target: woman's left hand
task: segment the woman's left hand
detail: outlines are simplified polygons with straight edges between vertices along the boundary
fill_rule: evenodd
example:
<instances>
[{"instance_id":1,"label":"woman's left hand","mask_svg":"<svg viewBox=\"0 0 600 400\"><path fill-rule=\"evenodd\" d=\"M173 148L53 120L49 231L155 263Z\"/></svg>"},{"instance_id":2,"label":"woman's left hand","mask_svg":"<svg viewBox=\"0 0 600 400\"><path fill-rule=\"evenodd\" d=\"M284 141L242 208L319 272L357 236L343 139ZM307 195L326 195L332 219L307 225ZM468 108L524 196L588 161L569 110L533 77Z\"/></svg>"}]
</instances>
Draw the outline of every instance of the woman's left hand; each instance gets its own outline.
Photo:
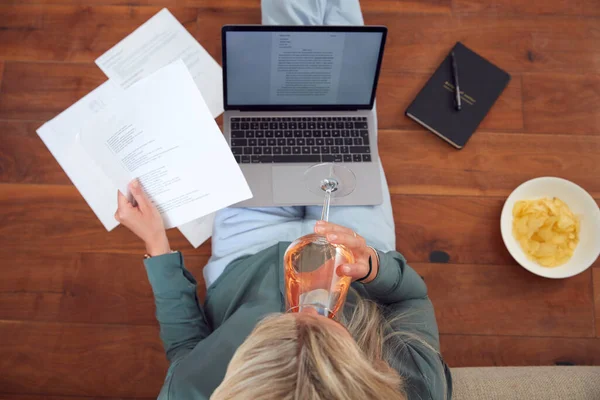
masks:
<instances>
[{"instance_id":1,"label":"woman's left hand","mask_svg":"<svg viewBox=\"0 0 600 400\"><path fill-rule=\"evenodd\" d=\"M137 178L129 184L129 188L137 204L133 204L120 192L118 192L118 208L115 214L115 219L128 228L137 236L144 241L147 253L151 256L156 256L170 252L170 248L169 243L160 213L146 195Z\"/></svg>"},{"instance_id":2,"label":"woman's left hand","mask_svg":"<svg viewBox=\"0 0 600 400\"><path fill-rule=\"evenodd\" d=\"M360 283L370 283L377 275L379 266L377 256L373 249L367 245L365 239L355 233L352 229L324 221L317 221L315 228L316 233L325 236L330 243L344 245L353 253L355 260L354 264L340 266L342 275L351 276L353 281L364 278ZM369 257L371 257L372 267L371 273L369 273Z\"/></svg>"}]
</instances>

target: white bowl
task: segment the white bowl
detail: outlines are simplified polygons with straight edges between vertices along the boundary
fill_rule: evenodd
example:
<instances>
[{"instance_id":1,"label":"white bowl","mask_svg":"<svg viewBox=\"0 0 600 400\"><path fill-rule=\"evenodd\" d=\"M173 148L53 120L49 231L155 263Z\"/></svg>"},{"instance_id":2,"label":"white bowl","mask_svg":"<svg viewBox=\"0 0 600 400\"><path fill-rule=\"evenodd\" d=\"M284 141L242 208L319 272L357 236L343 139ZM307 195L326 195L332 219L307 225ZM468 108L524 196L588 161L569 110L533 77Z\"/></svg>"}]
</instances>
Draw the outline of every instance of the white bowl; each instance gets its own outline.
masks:
<instances>
[{"instance_id":1,"label":"white bowl","mask_svg":"<svg viewBox=\"0 0 600 400\"><path fill-rule=\"evenodd\" d=\"M524 182L512 192L505 202L501 216L501 231L503 240L512 257L523 267L533 273L544 277L557 279L571 277L584 271L592 265L600 254L600 210L594 199L581 187L567 180L554 177L541 177ZM564 201L575 215L579 216L581 221L580 232L580 241L571 259L566 263L560 266L551 268L544 267L529 259L512 233L513 218L512 211L515 203L520 200L529 200L543 197L557 197Z\"/></svg>"}]
</instances>

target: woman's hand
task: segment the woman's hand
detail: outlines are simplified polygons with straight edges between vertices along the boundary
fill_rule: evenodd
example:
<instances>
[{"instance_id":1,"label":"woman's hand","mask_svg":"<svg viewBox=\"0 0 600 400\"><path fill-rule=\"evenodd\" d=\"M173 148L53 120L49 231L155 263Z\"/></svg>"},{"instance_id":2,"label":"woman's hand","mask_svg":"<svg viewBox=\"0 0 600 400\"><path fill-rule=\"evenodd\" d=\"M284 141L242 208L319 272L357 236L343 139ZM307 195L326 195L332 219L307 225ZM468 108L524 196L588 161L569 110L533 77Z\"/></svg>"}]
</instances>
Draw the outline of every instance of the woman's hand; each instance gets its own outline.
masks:
<instances>
[{"instance_id":1,"label":"woman's hand","mask_svg":"<svg viewBox=\"0 0 600 400\"><path fill-rule=\"evenodd\" d=\"M120 192L118 192L118 208L115 214L115 219L128 228L145 243L147 252L150 256L156 256L171 252L170 247L162 219L159 212L146 195L137 178L129 184L129 188L137 205L135 206Z\"/></svg>"},{"instance_id":2,"label":"woman's hand","mask_svg":"<svg viewBox=\"0 0 600 400\"><path fill-rule=\"evenodd\" d=\"M326 237L330 243L343 245L350 249L355 258L355 263L351 265L343 265L340 267L343 274L347 276L351 276L353 281L364 278L361 283L370 283L377 275L379 267L377 255L373 249L367 246L365 240L351 229L335 224L319 220L315 226L315 232ZM372 265L371 273L369 275L369 257L371 257Z\"/></svg>"}]
</instances>

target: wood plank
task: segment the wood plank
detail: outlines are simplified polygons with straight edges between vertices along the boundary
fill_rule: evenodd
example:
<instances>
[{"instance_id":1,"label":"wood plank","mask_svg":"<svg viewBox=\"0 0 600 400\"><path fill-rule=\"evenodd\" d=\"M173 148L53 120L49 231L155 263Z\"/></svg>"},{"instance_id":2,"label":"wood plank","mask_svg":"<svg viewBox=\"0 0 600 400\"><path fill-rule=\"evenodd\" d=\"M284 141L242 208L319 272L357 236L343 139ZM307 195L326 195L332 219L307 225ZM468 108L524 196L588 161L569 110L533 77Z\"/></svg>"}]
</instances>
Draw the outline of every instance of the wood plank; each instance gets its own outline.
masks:
<instances>
[{"instance_id":1,"label":"wood plank","mask_svg":"<svg viewBox=\"0 0 600 400\"><path fill-rule=\"evenodd\" d=\"M381 130L379 136L380 152L387 174L391 192L397 194L441 194L506 196L519 184L534 177L546 175L560 176L578 183L595 197L600 197L600 183L594 178L599 168L594 158L600 149L599 136L506 134L479 132L471 139L465 151L457 151L426 131L394 131ZM0 121L0 129L3 139L0 143L0 182L20 182L69 184L68 179L34 132L38 123ZM513 168L514 157L519 157L520 169Z\"/></svg>"},{"instance_id":2,"label":"wood plank","mask_svg":"<svg viewBox=\"0 0 600 400\"><path fill-rule=\"evenodd\" d=\"M527 17L492 18L483 16L471 16L456 18L445 15L422 15L417 11L413 14L393 11L392 2L384 1L362 3L366 24L390 26L383 65L384 70L425 72L431 74L457 39L513 74L535 71L596 72L600 64L600 51L596 45L599 33L593 20L563 17L550 17L542 19ZM213 49L210 53L220 60L220 49L218 45L220 26L230 22L230 12L216 8L199 11L199 30L212 32L212 40L200 40L205 47ZM260 22L259 10L255 9L245 17L238 12L233 17L235 22ZM400 8L410 3L402 2ZM424 5L420 1L416 7ZM395 22L401 20L401 25Z\"/></svg>"},{"instance_id":3,"label":"wood plank","mask_svg":"<svg viewBox=\"0 0 600 400\"><path fill-rule=\"evenodd\" d=\"M123 253L139 255L144 253L142 242L124 227L117 227L113 232L107 233L89 209L74 187L64 186L1 184L0 189L0 229L3 247L16 251L29 251L33 248L40 252L91 253ZM396 229L398 249L412 262L428 262L430 253L434 251L446 251L452 263L465 264L515 264L500 238L499 219L504 197L432 196L414 196L394 195L392 199ZM173 249L187 250L192 248L175 229L169 232ZM206 243L193 253L200 255L210 255L210 243Z\"/></svg>"},{"instance_id":4,"label":"wood plank","mask_svg":"<svg viewBox=\"0 0 600 400\"><path fill-rule=\"evenodd\" d=\"M440 332L446 334L470 334L532 336L595 337L592 289L590 283L592 278L590 269L569 279L557 280L541 278L516 265L495 266L442 264L422 264L418 263L411 266L424 278L435 309Z\"/></svg>"},{"instance_id":5,"label":"wood plank","mask_svg":"<svg viewBox=\"0 0 600 400\"><path fill-rule=\"evenodd\" d=\"M392 12L402 14L438 14L451 15L452 9L451 0L427 0L423 1L417 0L371 0L361 2L361 8L364 14L371 12L377 11Z\"/></svg>"},{"instance_id":6,"label":"wood plank","mask_svg":"<svg viewBox=\"0 0 600 400\"><path fill-rule=\"evenodd\" d=\"M214 8L214 7L231 9L250 8L248 9L256 8L260 9L260 0L18 0L18 4L39 5L65 5L74 6L78 5L87 6L105 6L109 5L120 6L129 6L139 8L143 8L149 6L173 8L174 7ZM0 4L5 4L10 5L17 2L14 0L0 0Z\"/></svg>"},{"instance_id":7,"label":"wood plank","mask_svg":"<svg viewBox=\"0 0 600 400\"><path fill-rule=\"evenodd\" d=\"M400 70L393 70L385 69L381 74L378 88L377 101L377 108L379 129L398 129L405 128L412 129L421 126L404 115L406 110L430 77L430 73L407 72ZM509 131L514 131L523 129L522 92L520 76L513 76L512 80L481 124L479 129Z\"/></svg>"},{"instance_id":8,"label":"wood plank","mask_svg":"<svg viewBox=\"0 0 600 400\"><path fill-rule=\"evenodd\" d=\"M4 61L0 60L0 92L2 87L2 83L4 68Z\"/></svg>"},{"instance_id":9,"label":"wood plank","mask_svg":"<svg viewBox=\"0 0 600 400\"><path fill-rule=\"evenodd\" d=\"M34 64L21 64L7 63L5 71L7 84L0 93L0 118L40 120L46 120L63 110L105 80L104 76L94 65ZM414 52L409 49L399 49L390 42L386 53L379 91L381 128L393 128L415 126L402 114L441 60L451 44L445 45L445 49L435 48L440 39L424 37L433 44L413 43L420 49L427 49L426 56L434 58L427 62L419 58L415 59ZM483 123L482 129L517 130L522 129L521 80L514 70L509 70L514 76L510 85ZM214 57L220 60L220 50L219 27L223 22L259 22L259 12L249 16L244 12L232 13L233 17L227 13L208 11L200 16L197 37ZM426 72L406 72L406 68L419 68L426 65ZM514 55L514 48L501 41L507 54ZM403 36L397 38L396 42L404 44L412 42ZM587 65L578 62L571 60L572 65ZM411 65L396 65L409 60ZM443 38L450 37L450 32L444 32ZM581 54L592 54L586 51ZM563 93L562 89L556 93Z\"/></svg>"},{"instance_id":10,"label":"wood plank","mask_svg":"<svg viewBox=\"0 0 600 400\"><path fill-rule=\"evenodd\" d=\"M559 74L525 74L523 78L523 95L525 127L527 131L561 133L600 134L600 110L598 106L600 102L600 75L584 75L586 76Z\"/></svg>"},{"instance_id":11,"label":"wood plank","mask_svg":"<svg viewBox=\"0 0 600 400\"><path fill-rule=\"evenodd\" d=\"M396 232L396 248L412 263L429 262L433 252L446 252L450 263L467 264L517 265L504 246L500 231L500 215L505 198L485 197L450 196L392 195L392 203ZM593 265L600 266L600 258Z\"/></svg>"},{"instance_id":12,"label":"wood plank","mask_svg":"<svg viewBox=\"0 0 600 400\"><path fill-rule=\"evenodd\" d=\"M70 185L70 181L59 165L38 136L35 131L40 126L40 122L18 121L0 121L0 182L19 183L45 183Z\"/></svg>"},{"instance_id":13,"label":"wood plank","mask_svg":"<svg viewBox=\"0 0 600 400\"><path fill-rule=\"evenodd\" d=\"M123 226L119 226L111 232L107 232L87 205L74 186L0 184L0 237L2 237L2 248L18 251L30 251L33 247L36 251L45 253L56 252L74 253L81 252L125 253L143 255L145 250L142 242ZM192 250L191 245L175 228L168 232L172 248L179 250ZM194 251L196 255L210 255L210 240Z\"/></svg>"},{"instance_id":14,"label":"wood plank","mask_svg":"<svg viewBox=\"0 0 600 400\"><path fill-rule=\"evenodd\" d=\"M505 198L485 197L451 196L392 195L392 203L396 234L396 247L407 259L410 263L429 262L432 252L442 251L449 255L448 263L467 264L517 265L508 252L501 237L500 228L500 217ZM593 265L600 266L600 258Z\"/></svg>"},{"instance_id":15,"label":"wood plank","mask_svg":"<svg viewBox=\"0 0 600 400\"><path fill-rule=\"evenodd\" d=\"M158 328L148 326L91 325L0 321L0 368L3 372L0 376L0 386L4 392L15 393L40 394L74 396L139 397L152 397L158 394L166 373L167 363L158 334Z\"/></svg>"},{"instance_id":16,"label":"wood plank","mask_svg":"<svg viewBox=\"0 0 600 400\"><path fill-rule=\"evenodd\" d=\"M482 129L474 135L463 150L456 150L426 129L411 131L379 130L379 151L386 173L391 193L400 194L491 196L507 197L518 185L530 179L541 176L558 176L579 184L596 198L600 199L600 166L597 161L600 150L600 136L588 135L574 135L507 133L487 132Z\"/></svg>"},{"instance_id":17,"label":"wood plank","mask_svg":"<svg viewBox=\"0 0 600 400\"><path fill-rule=\"evenodd\" d=\"M4 80L0 94L0 119L9 119L43 121L49 120L67 108L106 80L104 74L93 64L38 63L5 62Z\"/></svg>"},{"instance_id":18,"label":"wood plank","mask_svg":"<svg viewBox=\"0 0 600 400\"><path fill-rule=\"evenodd\" d=\"M586 16L596 16L600 15L600 2L597 0L561 0L549 1L537 0L524 2L519 0L495 0L491 2L487 1L469 0L453 0L452 5L453 15L476 14L482 14L491 16L508 15L532 15L536 16L555 15Z\"/></svg>"},{"instance_id":19,"label":"wood plank","mask_svg":"<svg viewBox=\"0 0 600 400\"><path fill-rule=\"evenodd\" d=\"M469 14L473 13L480 14L489 14L494 16L501 15L524 15L529 14L537 16L544 15L583 15L585 0L557 0L553 1L535 0L531 1L509 0L479 1L481 0L453 0L453 10L455 14Z\"/></svg>"},{"instance_id":20,"label":"wood plank","mask_svg":"<svg viewBox=\"0 0 600 400\"><path fill-rule=\"evenodd\" d=\"M450 367L507 366L527 366L550 365L567 362L579 365L600 365L600 339L594 338L562 338L540 337L487 336L465 335L455 335L443 334L441 338L441 353Z\"/></svg>"},{"instance_id":21,"label":"wood plank","mask_svg":"<svg viewBox=\"0 0 600 400\"><path fill-rule=\"evenodd\" d=\"M520 76L513 74L509 83L481 123L478 129L499 130L504 128L507 130L521 130L524 125L522 102L522 80Z\"/></svg>"},{"instance_id":22,"label":"wood plank","mask_svg":"<svg viewBox=\"0 0 600 400\"><path fill-rule=\"evenodd\" d=\"M14 392L28 392L82 396L132 396L148 397L156 394L164 377L166 365L156 329L149 327L100 326L12 322L2 321L0 325L2 364L4 373L0 378L0 383L4 390ZM600 362L600 339L453 335L441 335L442 353L451 367L468 366L533 365L551 365L557 362L574 362L580 365L594 365ZM123 384L123 376L127 376L128 384Z\"/></svg>"},{"instance_id":23,"label":"wood plank","mask_svg":"<svg viewBox=\"0 0 600 400\"><path fill-rule=\"evenodd\" d=\"M260 0L20 0L19 4L50 4L54 5L58 4L71 5L111 5L144 6L180 7L213 8L217 8L226 9L234 11L241 9L250 9L261 10L261 5ZM412 0L370 0L361 4L362 12L379 11L391 11L403 14L450 14L452 10L451 4L451 0L426 0L422 1ZM0 0L0 4L12 4L15 0Z\"/></svg>"},{"instance_id":24,"label":"wood plank","mask_svg":"<svg viewBox=\"0 0 600 400\"><path fill-rule=\"evenodd\" d=\"M563 17L533 18L493 18L475 15L459 18L438 14L437 4L447 7L443 1L398 3L382 0L364 8L365 21L369 24L391 25L386 53L390 69L431 71L437 67L438 61L456 40L460 40L494 62L513 73L529 71L566 71L570 72L597 71L600 64L600 51L596 45L599 33L593 20ZM101 6L91 7L75 6L5 5L0 15L6 15L0 21L1 57L12 60L40 60L90 62L133 30L157 11L158 7ZM230 7L212 7L201 9L199 17L205 20L208 16L219 17L214 22L219 29L213 29L213 35L218 35L222 24L233 22L229 19ZM194 9L170 8L193 34L196 28ZM234 11L238 16L245 11L250 14L239 22L260 23L260 9L255 6ZM215 42L201 42L204 46L215 47ZM433 14L419 11L433 7ZM408 15L403 9L408 6ZM394 24L401 19L403 24Z\"/></svg>"},{"instance_id":25,"label":"wood plank","mask_svg":"<svg viewBox=\"0 0 600 400\"><path fill-rule=\"evenodd\" d=\"M597 262L595 266L598 268L592 268L593 280L593 288L595 308L596 335L598 337L600 337L600 263Z\"/></svg>"},{"instance_id":26,"label":"wood plank","mask_svg":"<svg viewBox=\"0 0 600 400\"><path fill-rule=\"evenodd\" d=\"M17 119L24 120L45 121L57 115L106 80L105 76L93 62L95 58L128 34L125 32L108 44L88 58L90 63L80 64L48 63L22 63L8 62L6 68L6 81L0 93L0 119ZM247 23L260 23L260 10L242 11L235 11L228 13L206 10L205 16L219 15L224 14L214 22L212 16L208 21L204 18L200 20L204 27L197 35L197 39L206 44L207 50L211 52L214 57L220 60L220 21ZM102 17L98 23L98 27L105 22L102 18L109 19L116 13L129 9L126 7L100 7L99 12ZM158 10L144 11L137 11L133 13L141 21L134 21L141 23ZM189 26L191 33L197 33ZM41 55L35 55L34 59L38 59ZM120 18L113 18L118 22ZM134 25L129 31L134 30ZM89 36L95 40L95 36ZM184 19L179 17L180 22ZM190 11L183 9L186 13Z\"/></svg>"},{"instance_id":27,"label":"wood plank","mask_svg":"<svg viewBox=\"0 0 600 400\"><path fill-rule=\"evenodd\" d=\"M549 175L557 176L574 181L596 197L600 199L600 181L594 178L600 174L600 168L595 157L600 151L600 136L590 135L577 135L494 133L482 131L475 134L464 151L457 151L424 129L415 131L383 130L379 131L379 143L380 153L387 175L390 191L395 194L412 194L490 196L508 196L513 189L523 182L534 177ZM2 137L0 144L0 182L60 184L71 185L69 180L34 131L40 123L23 121L0 121L0 130ZM515 156L519 159L520 168L514 168Z\"/></svg>"},{"instance_id":28,"label":"wood plank","mask_svg":"<svg viewBox=\"0 0 600 400\"><path fill-rule=\"evenodd\" d=\"M84 253L80 254L29 252L20 252L16 253L5 250L0 253L0 257L10 261L10 268L3 268L0 286L0 320L16 320L102 324L156 325L154 299L140 255ZM193 251L189 251L184 254L187 269L197 278L199 297L203 300L206 290L202 270L209 256L195 255Z\"/></svg>"},{"instance_id":29,"label":"wood plank","mask_svg":"<svg viewBox=\"0 0 600 400\"><path fill-rule=\"evenodd\" d=\"M62 186L2 184L0 190L0 234L3 239L3 247L18 251L28 251L32 248L48 253L53 251L66 253L89 252L143 254L144 250L141 241L122 226L107 234L74 187ZM413 262L427 262L431 251L437 250L449 252L452 263L513 264L512 259L504 247L499 232L499 217L504 198L407 196L397 195L393 199L399 249ZM177 231L171 230L172 248L179 249L190 249L189 245ZM195 254L208 255L210 250L208 242L197 250Z\"/></svg>"},{"instance_id":30,"label":"wood plank","mask_svg":"<svg viewBox=\"0 0 600 400\"><path fill-rule=\"evenodd\" d=\"M465 264L481 264L516 265L503 243L499 228L500 214L504 202L504 198L491 198L431 196L413 196L393 195L392 203L396 228L397 249L411 262L428 262L432 251L442 251L448 254L450 263Z\"/></svg>"},{"instance_id":31,"label":"wood plank","mask_svg":"<svg viewBox=\"0 0 600 400\"><path fill-rule=\"evenodd\" d=\"M62 186L2 184L0 188L0 233L3 238L3 247L16 251L29 251L34 248L41 252L125 253L139 255L144 253L142 242L122 226L109 233L98 222L74 187ZM462 264L515 264L502 242L498 222L505 198L456 196L414 196L394 195L392 201L396 225L397 247L412 262L427 262L432 251L444 251L449 254L450 262ZM176 230L169 230L172 248L183 250L192 248ZM210 255L210 243L208 242L193 253L200 255Z\"/></svg>"},{"instance_id":32,"label":"wood plank","mask_svg":"<svg viewBox=\"0 0 600 400\"><path fill-rule=\"evenodd\" d=\"M583 8L583 14L587 16L600 16L600 0L585 0Z\"/></svg>"},{"instance_id":33,"label":"wood plank","mask_svg":"<svg viewBox=\"0 0 600 400\"><path fill-rule=\"evenodd\" d=\"M0 319L14 319L51 320L72 322L153 324L153 307L152 298L141 263L139 255L89 254L73 254L53 252L38 252L34 254L18 252L16 257L7 255L3 259L12 259L11 268L3 272L3 280L0 284ZM447 312L452 317L460 310L465 310L466 315L478 316L477 312L470 312L467 306L479 307L480 303L471 303L472 296L486 298L492 302L495 292L500 299L505 295L512 301L505 301L506 309L528 309L518 302L527 301L528 306L538 311L536 315L545 317L540 321L535 319L528 320L534 327L509 315L511 321L519 322L516 327L498 317L499 327L484 320L470 321L463 315L459 326L477 333L482 329L500 329L500 333L520 334L519 329L538 330L558 331L564 336L581 333L588 322L581 319L584 312L580 304L585 304L589 284L583 284L584 274L561 282L546 280L536 277L514 265L485 267L446 265L438 267L457 269L461 272L448 278L434 269L439 266L421 266L412 262L413 258L405 244L398 243L399 248L426 278L432 293L442 293L450 298L433 299L435 303L450 307L450 312L442 308L438 317L443 332L456 333L457 326L452 324L452 318L446 318ZM185 253L188 267L199 281L203 278L200 270L207 260L207 256L198 256L193 251ZM576 303L568 309L568 315L563 317L564 308L550 304L544 296L552 292L556 301L563 302L565 296L574 296L568 300ZM473 289L463 291L469 294L466 305L459 303L464 299L446 288L463 288L473 282ZM513 298L506 291L506 287L529 293L527 298ZM473 242L473 248L481 248L485 243ZM201 298L205 286L200 281L199 288ZM494 288L491 284L502 281L502 287ZM542 304L526 299L531 298L543 300ZM420 241L414 246L420 248L424 244ZM447 283L451 279L460 279L456 282ZM446 320L450 321L450 326L446 329ZM537 289L541 295L532 295ZM546 306L551 308L539 311Z\"/></svg>"},{"instance_id":34,"label":"wood plank","mask_svg":"<svg viewBox=\"0 0 600 400\"><path fill-rule=\"evenodd\" d=\"M30 61L63 61L93 63L96 58L113 46L160 10L162 7L135 7L117 6L95 7L72 5L57 5L53 6L35 5L0 5L0 58L7 60ZM189 8L170 8L170 10L187 29L194 33L196 26L197 9Z\"/></svg>"},{"instance_id":35,"label":"wood plank","mask_svg":"<svg viewBox=\"0 0 600 400\"><path fill-rule=\"evenodd\" d=\"M439 15L403 15L380 12L365 12L365 23L376 25L380 24L392 26L388 33L383 66L384 70L399 71L433 72L458 40L512 75L527 72L543 72L596 73L600 67L600 49L597 44L600 37L595 18L587 18L552 16L543 18L529 17L492 17L479 15L454 17Z\"/></svg>"}]
</instances>

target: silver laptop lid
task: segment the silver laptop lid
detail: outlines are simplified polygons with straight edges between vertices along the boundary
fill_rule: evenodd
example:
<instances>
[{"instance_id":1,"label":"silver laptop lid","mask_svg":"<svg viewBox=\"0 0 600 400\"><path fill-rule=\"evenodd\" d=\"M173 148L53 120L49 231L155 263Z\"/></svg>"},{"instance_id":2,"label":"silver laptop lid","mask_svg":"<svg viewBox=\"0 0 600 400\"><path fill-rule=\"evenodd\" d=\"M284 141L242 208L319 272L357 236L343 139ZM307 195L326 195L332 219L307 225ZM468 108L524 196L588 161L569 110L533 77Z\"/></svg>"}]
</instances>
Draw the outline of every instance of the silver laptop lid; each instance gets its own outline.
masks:
<instances>
[{"instance_id":1,"label":"silver laptop lid","mask_svg":"<svg viewBox=\"0 0 600 400\"><path fill-rule=\"evenodd\" d=\"M229 25L222 28L223 85L225 110L256 111L297 111L304 110L321 111L369 109L373 107L386 37L387 28L379 26L273 26L251 25Z\"/></svg>"}]
</instances>

